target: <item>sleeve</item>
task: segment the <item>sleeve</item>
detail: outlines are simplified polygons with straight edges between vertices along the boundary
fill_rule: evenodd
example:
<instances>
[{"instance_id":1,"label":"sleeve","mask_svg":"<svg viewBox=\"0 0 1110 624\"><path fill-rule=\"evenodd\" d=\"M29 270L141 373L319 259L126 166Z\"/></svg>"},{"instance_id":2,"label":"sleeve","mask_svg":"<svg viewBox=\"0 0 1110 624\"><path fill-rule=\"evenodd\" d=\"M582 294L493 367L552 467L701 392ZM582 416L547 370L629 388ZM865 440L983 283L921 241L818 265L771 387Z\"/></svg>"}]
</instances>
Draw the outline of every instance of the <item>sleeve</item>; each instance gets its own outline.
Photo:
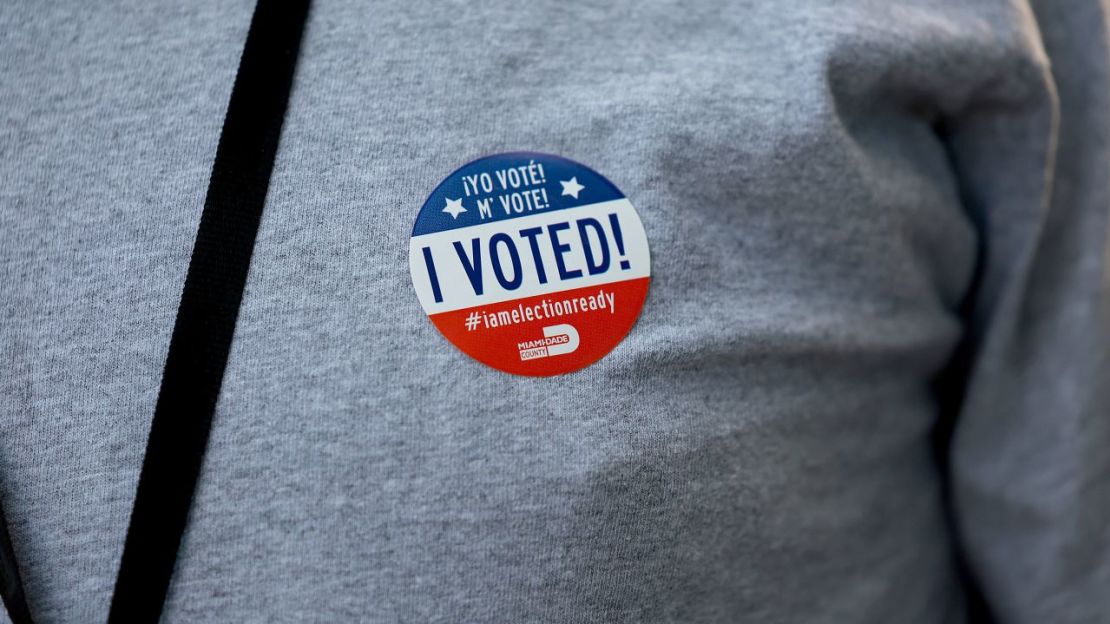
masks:
<instances>
[{"instance_id":1,"label":"sleeve","mask_svg":"<svg viewBox=\"0 0 1110 624\"><path fill-rule=\"evenodd\" d=\"M1110 618L1110 205L1110 52L1108 48L1108 4L1103 0L1037 0L1015 5L1028 38L1030 63L985 86L973 103L941 124L965 207L976 221L981 241L977 285L965 308L968 331L956 385L943 387L951 418L947 458L955 521L969 569L989 610L1001 622L1103 622Z\"/></svg>"}]
</instances>

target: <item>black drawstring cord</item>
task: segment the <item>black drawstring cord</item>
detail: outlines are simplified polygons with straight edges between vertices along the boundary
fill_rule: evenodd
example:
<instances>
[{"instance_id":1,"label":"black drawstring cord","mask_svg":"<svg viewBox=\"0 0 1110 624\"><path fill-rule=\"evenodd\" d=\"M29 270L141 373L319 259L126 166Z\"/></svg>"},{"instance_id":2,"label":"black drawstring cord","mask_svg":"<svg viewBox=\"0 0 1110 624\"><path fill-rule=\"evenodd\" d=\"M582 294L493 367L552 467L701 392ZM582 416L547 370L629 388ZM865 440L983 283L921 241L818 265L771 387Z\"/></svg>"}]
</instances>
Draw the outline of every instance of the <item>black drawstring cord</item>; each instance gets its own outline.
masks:
<instances>
[{"instance_id":1,"label":"black drawstring cord","mask_svg":"<svg viewBox=\"0 0 1110 624\"><path fill-rule=\"evenodd\" d=\"M0 505L0 595L10 618L14 624L31 624L32 620L27 605L17 563L11 541L6 518L2 505Z\"/></svg>"},{"instance_id":2,"label":"black drawstring cord","mask_svg":"<svg viewBox=\"0 0 1110 624\"><path fill-rule=\"evenodd\" d=\"M250 262L272 172L310 0L259 0L254 12L221 133L206 198L171 340L109 615L109 623L157 622L161 615L202 463L233 336Z\"/></svg>"},{"instance_id":3,"label":"black drawstring cord","mask_svg":"<svg viewBox=\"0 0 1110 624\"><path fill-rule=\"evenodd\" d=\"M279 141L310 0L259 0L254 12L227 111L167 357L109 615L109 623L157 622L161 615L198 478L221 385ZM13 624L32 624L3 511L0 507L0 593Z\"/></svg>"}]
</instances>

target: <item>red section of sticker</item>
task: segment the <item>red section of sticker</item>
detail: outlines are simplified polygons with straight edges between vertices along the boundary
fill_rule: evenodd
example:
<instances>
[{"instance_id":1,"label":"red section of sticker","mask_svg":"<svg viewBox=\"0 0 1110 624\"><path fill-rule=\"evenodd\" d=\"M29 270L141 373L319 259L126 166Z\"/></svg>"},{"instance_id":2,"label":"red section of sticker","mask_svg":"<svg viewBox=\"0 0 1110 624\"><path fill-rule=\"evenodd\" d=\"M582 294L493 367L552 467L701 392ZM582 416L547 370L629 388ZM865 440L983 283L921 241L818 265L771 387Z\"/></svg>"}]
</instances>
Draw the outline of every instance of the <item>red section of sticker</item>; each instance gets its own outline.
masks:
<instances>
[{"instance_id":1,"label":"red section of sticker","mask_svg":"<svg viewBox=\"0 0 1110 624\"><path fill-rule=\"evenodd\" d=\"M545 294L499 303L434 314L429 317L444 336L465 353L484 364L508 373L531 376L549 376L578 370L602 358L622 341L635 323L647 296L650 278L646 277Z\"/></svg>"}]
</instances>

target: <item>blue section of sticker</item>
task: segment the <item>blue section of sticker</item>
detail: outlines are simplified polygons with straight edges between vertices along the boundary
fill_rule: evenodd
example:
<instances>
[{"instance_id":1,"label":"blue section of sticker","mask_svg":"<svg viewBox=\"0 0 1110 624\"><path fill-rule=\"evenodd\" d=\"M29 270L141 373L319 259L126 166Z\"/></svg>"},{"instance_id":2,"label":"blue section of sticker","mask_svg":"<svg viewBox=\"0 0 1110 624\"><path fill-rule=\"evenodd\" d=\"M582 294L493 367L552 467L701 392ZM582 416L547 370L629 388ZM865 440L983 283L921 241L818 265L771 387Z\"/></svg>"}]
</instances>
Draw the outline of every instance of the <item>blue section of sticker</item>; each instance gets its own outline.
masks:
<instances>
[{"instance_id":1,"label":"blue section of sticker","mask_svg":"<svg viewBox=\"0 0 1110 624\"><path fill-rule=\"evenodd\" d=\"M624 198L619 189L602 176L584 165L562 157L534 152L511 152L484 157L468 163L451 174L430 194L417 218L412 235L416 236L553 211Z\"/></svg>"}]
</instances>

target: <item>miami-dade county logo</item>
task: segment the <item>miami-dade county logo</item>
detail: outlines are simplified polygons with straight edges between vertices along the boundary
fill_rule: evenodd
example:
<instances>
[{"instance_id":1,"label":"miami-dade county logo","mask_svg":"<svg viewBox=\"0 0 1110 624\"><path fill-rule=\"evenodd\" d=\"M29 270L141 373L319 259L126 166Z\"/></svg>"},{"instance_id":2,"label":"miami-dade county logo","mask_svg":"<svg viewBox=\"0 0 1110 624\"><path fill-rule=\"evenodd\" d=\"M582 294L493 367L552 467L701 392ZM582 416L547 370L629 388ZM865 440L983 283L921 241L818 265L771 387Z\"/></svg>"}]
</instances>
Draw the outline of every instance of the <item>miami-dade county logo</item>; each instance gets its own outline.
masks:
<instances>
[{"instance_id":1,"label":"miami-dade county logo","mask_svg":"<svg viewBox=\"0 0 1110 624\"><path fill-rule=\"evenodd\" d=\"M543 328L543 338L518 344L521 360L528 360L572 353L577 350L580 340L577 330L570 324L551 325Z\"/></svg>"},{"instance_id":2,"label":"miami-dade county logo","mask_svg":"<svg viewBox=\"0 0 1110 624\"><path fill-rule=\"evenodd\" d=\"M650 284L650 256L644 228L633 206L616 186L588 167L558 156L518 151L477 159L451 174L431 193L416 219L410 244L410 273L421 305L441 333L461 350L481 362L507 373L537 376L555 375L580 369L604 357L627 335L640 313Z\"/></svg>"}]
</instances>

